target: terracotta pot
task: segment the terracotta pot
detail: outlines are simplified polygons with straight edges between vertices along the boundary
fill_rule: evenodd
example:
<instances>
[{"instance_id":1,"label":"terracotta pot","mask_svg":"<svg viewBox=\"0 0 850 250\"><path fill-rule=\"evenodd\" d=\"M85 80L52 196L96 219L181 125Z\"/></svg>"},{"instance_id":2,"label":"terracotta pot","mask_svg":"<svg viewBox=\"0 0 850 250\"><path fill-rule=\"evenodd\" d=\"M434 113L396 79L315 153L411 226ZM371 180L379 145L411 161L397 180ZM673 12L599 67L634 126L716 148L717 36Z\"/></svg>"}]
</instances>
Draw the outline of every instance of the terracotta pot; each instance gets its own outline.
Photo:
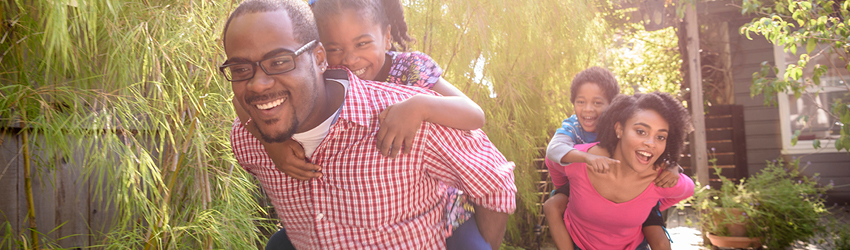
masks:
<instances>
[{"instance_id":1,"label":"terracotta pot","mask_svg":"<svg viewBox=\"0 0 850 250\"><path fill-rule=\"evenodd\" d=\"M725 224L730 236L735 237L744 237L747 235L746 228L747 224L744 222L740 223L731 223ZM739 209L735 208L727 208L725 213L724 211L718 215L723 215L730 214L735 217L738 217L734 220L739 220L744 221L743 216L743 211ZM715 226L721 224L723 220L723 216L716 216L714 219Z\"/></svg>"},{"instance_id":2,"label":"terracotta pot","mask_svg":"<svg viewBox=\"0 0 850 250\"><path fill-rule=\"evenodd\" d=\"M727 236L719 236L712 234L708 234L709 241L713 246L731 248L757 248L763 245L762 244L760 238L737 237Z\"/></svg>"}]
</instances>

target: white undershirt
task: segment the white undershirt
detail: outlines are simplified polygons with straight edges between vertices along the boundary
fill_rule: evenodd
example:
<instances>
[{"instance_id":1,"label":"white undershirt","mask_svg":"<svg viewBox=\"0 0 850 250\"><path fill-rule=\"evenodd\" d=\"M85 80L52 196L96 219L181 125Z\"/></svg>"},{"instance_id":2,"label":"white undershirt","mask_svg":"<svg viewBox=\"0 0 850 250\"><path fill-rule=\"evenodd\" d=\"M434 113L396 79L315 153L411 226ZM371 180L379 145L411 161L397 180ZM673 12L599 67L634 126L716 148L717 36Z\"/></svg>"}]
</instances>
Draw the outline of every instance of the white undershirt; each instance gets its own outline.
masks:
<instances>
[{"instance_id":1,"label":"white undershirt","mask_svg":"<svg viewBox=\"0 0 850 250\"><path fill-rule=\"evenodd\" d=\"M309 160L313 153L328 134L331 126L335 123L340 113L342 105L335 113L319 125L303 133L297 133L292 136L292 138L300 143L304 149L306 158ZM326 80L330 82L336 82L342 85L346 91L349 84L348 80L328 79Z\"/></svg>"}]
</instances>

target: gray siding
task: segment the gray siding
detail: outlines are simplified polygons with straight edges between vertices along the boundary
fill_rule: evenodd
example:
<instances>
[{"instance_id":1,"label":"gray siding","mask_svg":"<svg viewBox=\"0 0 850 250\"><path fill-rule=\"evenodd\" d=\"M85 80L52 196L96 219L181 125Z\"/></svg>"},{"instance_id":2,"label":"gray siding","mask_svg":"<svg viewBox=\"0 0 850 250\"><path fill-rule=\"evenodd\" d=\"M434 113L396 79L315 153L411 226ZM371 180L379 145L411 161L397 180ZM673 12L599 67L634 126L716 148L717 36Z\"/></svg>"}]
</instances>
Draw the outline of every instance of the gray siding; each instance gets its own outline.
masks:
<instances>
[{"instance_id":1,"label":"gray siding","mask_svg":"<svg viewBox=\"0 0 850 250\"><path fill-rule=\"evenodd\" d=\"M732 58L732 71L735 93L735 103L744 106L744 115L747 145L748 171L751 176L766 166L766 161L773 160L780 157L790 160L801 157L801 167L808 166L803 170L807 175L812 176L819 173L819 184L826 185L833 183L839 187L828 192L828 204L850 202L850 153L824 153L806 156L802 155L781 155L782 146L781 141L779 111L777 107L765 106L763 95L750 97L750 87L753 73L760 70L762 62L767 61L774 64L773 46L762 37L751 35L753 41L738 33L738 28L751 19L744 18L735 22L730 22L729 33Z\"/></svg>"}]
</instances>

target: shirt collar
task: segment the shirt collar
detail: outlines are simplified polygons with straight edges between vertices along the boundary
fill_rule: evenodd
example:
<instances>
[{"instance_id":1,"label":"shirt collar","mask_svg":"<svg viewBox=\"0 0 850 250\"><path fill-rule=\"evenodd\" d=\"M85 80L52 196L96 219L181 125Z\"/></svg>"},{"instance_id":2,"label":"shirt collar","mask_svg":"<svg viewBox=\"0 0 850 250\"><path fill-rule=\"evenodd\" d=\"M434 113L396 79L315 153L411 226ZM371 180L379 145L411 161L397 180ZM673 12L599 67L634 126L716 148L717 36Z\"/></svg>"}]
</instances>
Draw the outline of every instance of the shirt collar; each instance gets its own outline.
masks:
<instances>
[{"instance_id":1,"label":"shirt collar","mask_svg":"<svg viewBox=\"0 0 850 250\"><path fill-rule=\"evenodd\" d=\"M376 114L376 109L373 105L364 80L360 79L346 68L341 66L330 66L324 74L325 79L330 80L348 80L349 84L346 93L341 113L339 118L351 121L361 126L368 126L373 115Z\"/></svg>"}]
</instances>

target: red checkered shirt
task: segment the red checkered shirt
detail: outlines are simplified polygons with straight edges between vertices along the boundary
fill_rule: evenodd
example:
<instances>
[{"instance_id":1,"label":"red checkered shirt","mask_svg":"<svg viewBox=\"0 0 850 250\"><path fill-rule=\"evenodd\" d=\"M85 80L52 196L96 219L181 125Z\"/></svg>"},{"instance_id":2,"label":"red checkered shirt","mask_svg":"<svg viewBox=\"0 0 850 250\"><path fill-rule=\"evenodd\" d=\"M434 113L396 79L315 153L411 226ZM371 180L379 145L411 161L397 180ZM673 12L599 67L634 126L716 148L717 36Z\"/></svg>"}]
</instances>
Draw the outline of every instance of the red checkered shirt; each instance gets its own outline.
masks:
<instances>
[{"instance_id":1,"label":"red checkered shirt","mask_svg":"<svg viewBox=\"0 0 850 250\"><path fill-rule=\"evenodd\" d=\"M324 177L301 182L277 170L259 141L247 131L238 119L234 122L231 136L233 150L240 165L257 178L272 201L276 211L286 228L287 235L297 249L444 249L446 235L443 229L447 184L465 191L473 202L492 210L511 213L515 210L515 188L512 163L507 161L481 130L464 131L424 122L415 136L411 152L392 159L382 156L376 146L375 136L379 127L378 116L386 107L420 93L434 94L425 89L361 80L346 70L334 69L324 73L327 79L351 79L339 117L311 157L312 163L322 166Z\"/></svg>"}]
</instances>

